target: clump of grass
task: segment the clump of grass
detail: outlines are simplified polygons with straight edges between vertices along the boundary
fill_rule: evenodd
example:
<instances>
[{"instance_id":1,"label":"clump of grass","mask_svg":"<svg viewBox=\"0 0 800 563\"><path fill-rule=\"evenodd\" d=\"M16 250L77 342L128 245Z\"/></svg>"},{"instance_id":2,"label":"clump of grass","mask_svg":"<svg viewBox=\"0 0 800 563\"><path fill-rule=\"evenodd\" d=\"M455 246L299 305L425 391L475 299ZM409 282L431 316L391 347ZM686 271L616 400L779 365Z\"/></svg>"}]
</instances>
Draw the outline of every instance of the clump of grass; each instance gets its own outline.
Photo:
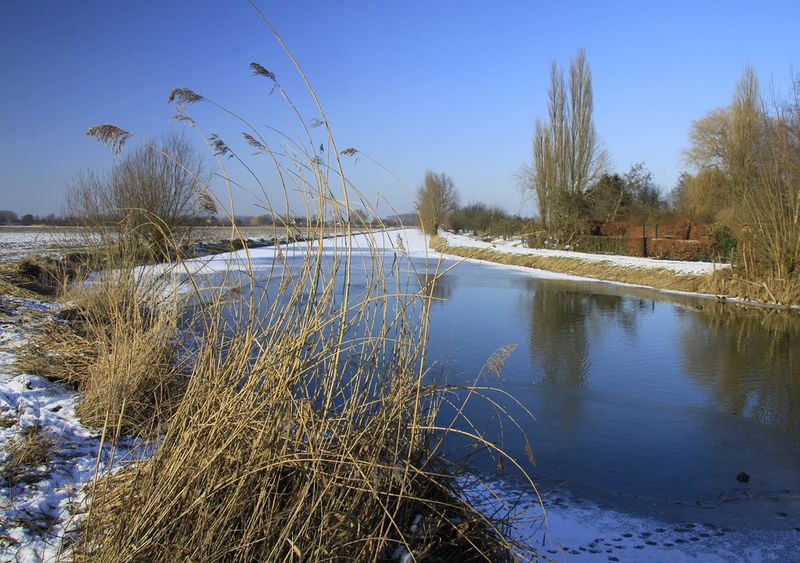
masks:
<instances>
[{"instance_id":1,"label":"clump of grass","mask_svg":"<svg viewBox=\"0 0 800 563\"><path fill-rule=\"evenodd\" d=\"M185 386L185 377L176 359L175 326L161 316L150 326L142 326L122 318L115 321L119 325L110 327L108 338L100 342L96 360L90 364L79 386L83 396L77 408L77 412L84 425L103 428L113 422L115 440L120 434L152 437L158 434L174 409Z\"/></svg>"},{"instance_id":2,"label":"clump of grass","mask_svg":"<svg viewBox=\"0 0 800 563\"><path fill-rule=\"evenodd\" d=\"M22 372L41 376L74 388L79 388L91 366L98 359L97 343L89 337L80 323L69 324L53 320L40 327L17 351L16 367Z\"/></svg>"},{"instance_id":3,"label":"clump of grass","mask_svg":"<svg viewBox=\"0 0 800 563\"><path fill-rule=\"evenodd\" d=\"M232 560L390 560L397 551L413 553L416 560L511 560L510 545L491 520L471 507L458 493L456 482L428 446L435 423L435 390L421 385L420 359L408 318L394 331L393 340L401 346L388 348L386 338L361 335L341 340L324 328L328 314L291 315L293 301L273 325L246 327L229 340L217 325L208 330L185 394L154 457L96 484L78 558L96 561ZM360 350L358 367L348 371L335 355L356 346ZM372 307L362 303L354 313L365 316ZM220 312L210 312L208 322L219 321ZM316 302L332 304L326 291Z\"/></svg>"},{"instance_id":4,"label":"clump of grass","mask_svg":"<svg viewBox=\"0 0 800 563\"><path fill-rule=\"evenodd\" d=\"M108 273L96 280L89 288L76 287L69 295L73 310L73 326L76 330L76 341L93 343L94 351L72 364L71 369L78 372L78 388L84 394L76 410L83 423L95 427L111 427L115 431L110 435L115 439L122 435L136 435L148 437L158 435L177 404L185 387L185 369L179 357L178 325L181 309L173 296L165 295L165 287L156 281L137 275L130 260L128 266Z\"/></svg>"},{"instance_id":5,"label":"clump of grass","mask_svg":"<svg viewBox=\"0 0 800 563\"><path fill-rule=\"evenodd\" d=\"M10 293L27 297L36 296L55 297L62 294L69 281L78 275L77 266L81 254L68 254L61 258L54 258L39 256L30 256L0 264L0 280L6 285L18 290L11 289Z\"/></svg>"},{"instance_id":6,"label":"clump of grass","mask_svg":"<svg viewBox=\"0 0 800 563\"><path fill-rule=\"evenodd\" d=\"M24 479L32 471L38 467L47 464L51 458L55 445L55 441L45 429L38 425L24 427L20 434L12 440L9 446L7 459L2 469L2 477L10 484L14 484Z\"/></svg>"},{"instance_id":7,"label":"clump of grass","mask_svg":"<svg viewBox=\"0 0 800 563\"><path fill-rule=\"evenodd\" d=\"M163 296L164 285L147 278L137 277L134 271L135 258L131 256L126 265L99 277L90 285L76 284L63 296L68 302L61 314L62 318L46 325L18 351L17 367L23 371L39 375L70 386L84 393L76 410L83 423L91 427L113 429L109 436L114 440L121 435L156 436L175 407L185 386L184 367L180 361L177 334L180 309L175 299Z\"/></svg>"},{"instance_id":8,"label":"clump of grass","mask_svg":"<svg viewBox=\"0 0 800 563\"><path fill-rule=\"evenodd\" d=\"M747 271L741 266L735 266L728 270L718 272L704 284L704 292L732 296L761 303L778 306L800 306L800 275L779 277L766 270L762 270L755 274Z\"/></svg>"}]
</instances>

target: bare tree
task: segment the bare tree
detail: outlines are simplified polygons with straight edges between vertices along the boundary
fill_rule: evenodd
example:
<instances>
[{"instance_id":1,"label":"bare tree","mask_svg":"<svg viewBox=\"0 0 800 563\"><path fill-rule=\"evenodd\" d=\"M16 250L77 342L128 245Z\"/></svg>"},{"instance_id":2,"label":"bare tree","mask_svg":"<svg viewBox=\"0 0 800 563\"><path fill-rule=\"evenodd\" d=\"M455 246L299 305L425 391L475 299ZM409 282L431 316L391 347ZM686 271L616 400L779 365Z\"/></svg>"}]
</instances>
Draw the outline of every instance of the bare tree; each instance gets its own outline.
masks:
<instances>
[{"instance_id":1,"label":"bare tree","mask_svg":"<svg viewBox=\"0 0 800 563\"><path fill-rule=\"evenodd\" d=\"M183 136L172 134L152 143L140 146L115 163L108 175L102 176L89 171L78 177L69 188L66 206L67 214L82 219L87 225L100 228L111 226L121 234L126 241L144 245L156 252L165 252L173 241L182 242L188 236L192 217L202 213L214 214L214 206L207 189L208 179L207 167L194 148Z\"/></svg>"},{"instance_id":2,"label":"bare tree","mask_svg":"<svg viewBox=\"0 0 800 563\"><path fill-rule=\"evenodd\" d=\"M531 184L536 196L541 220L549 234L562 242L568 242L580 233L587 211L587 203L584 199L588 189L601 175L605 167L606 157L598 141L593 120L593 97L591 71L587 63L584 50L580 49L570 63L568 88L556 60L551 65L551 83L548 92L548 120L537 119L533 140L533 171Z\"/></svg>"},{"instance_id":3,"label":"bare tree","mask_svg":"<svg viewBox=\"0 0 800 563\"><path fill-rule=\"evenodd\" d=\"M439 226L447 219L447 215L458 208L458 194L452 179L444 173L438 174L431 171L426 171L424 181L417 194L417 208L422 228L426 233L436 235Z\"/></svg>"}]
</instances>

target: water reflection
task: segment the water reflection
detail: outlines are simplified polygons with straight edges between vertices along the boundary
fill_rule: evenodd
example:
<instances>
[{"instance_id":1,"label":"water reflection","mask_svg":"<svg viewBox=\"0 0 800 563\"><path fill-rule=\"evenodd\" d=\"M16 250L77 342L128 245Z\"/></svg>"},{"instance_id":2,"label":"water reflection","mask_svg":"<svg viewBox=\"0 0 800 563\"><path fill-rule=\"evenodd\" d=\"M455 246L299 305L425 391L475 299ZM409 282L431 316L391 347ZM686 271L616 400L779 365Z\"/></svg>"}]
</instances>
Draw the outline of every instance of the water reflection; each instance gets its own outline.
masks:
<instances>
[{"instance_id":1,"label":"water reflection","mask_svg":"<svg viewBox=\"0 0 800 563\"><path fill-rule=\"evenodd\" d=\"M783 526L788 520L774 521L775 511L799 513L785 504L800 491L800 358L800 316L774 313L637 288L539 278L469 263L449 271L439 294L447 298L432 309L431 355L447 382L471 384L490 354L506 343L520 344L500 375L488 374L485 384L502 388L534 414L536 421L525 422L524 431L537 453L537 465L526 466L541 483L559 483L579 496L623 510L679 521L700 518L725 527L741 516L758 526ZM465 411L471 429L477 428L486 438L504 446L515 459L526 460L522 433L501 422L491 405L473 399ZM491 476L496 469L496 463L475 455L468 462ZM501 398L502 405L520 421L526 421L520 409ZM754 476L746 488L735 479L740 470ZM774 499L775 504L744 503L746 499ZM451 446L461 456L464 445L455 438Z\"/></svg>"},{"instance_id":2,"label":"water reflection","mask_svg":"<svg viewBox=\"0 0 800 563\"><path fill-rule=\"evenodd\" d=\"M591 368L590 343L602 344L609 331L618 326L625 338L632 339L636 336L639 317L654 309L653 300L625 298L614 292L587 292L586 283L570 282L552 282L537 280L528 280L527 310L530 314L529 325L529 346L534 364L541 365L544 379L548 382L565 384L574 387L585 385Z\"/></svg>"},{"instance_id":3,"label":"water reflection","mask_svg":"<svg viewBox=\"0 0 800 563\"><path fill-rule=\"evenodd\" d=\"M797 316L779 312L739 307L709 302L701 314L683 311L681 315L688 325L680 338L683 355L683 367L686 373L711 392L724 410L732 414L750 417L763 423L776 425L794 433L800 433L800 327Z\"/></svg>"},{"instance_id":4,"label":"water reflection","mask_svg":"<svg viewBox=\"0 0 800 563\"><path fill-rule=\"evenodd\" d=\"M452 296L456 282L456 277L449 274L417 273L417 278L420 289L424 290L425 294L429 295L435 299L434 303L447 301Z\"/></svg>"}]
</instances>

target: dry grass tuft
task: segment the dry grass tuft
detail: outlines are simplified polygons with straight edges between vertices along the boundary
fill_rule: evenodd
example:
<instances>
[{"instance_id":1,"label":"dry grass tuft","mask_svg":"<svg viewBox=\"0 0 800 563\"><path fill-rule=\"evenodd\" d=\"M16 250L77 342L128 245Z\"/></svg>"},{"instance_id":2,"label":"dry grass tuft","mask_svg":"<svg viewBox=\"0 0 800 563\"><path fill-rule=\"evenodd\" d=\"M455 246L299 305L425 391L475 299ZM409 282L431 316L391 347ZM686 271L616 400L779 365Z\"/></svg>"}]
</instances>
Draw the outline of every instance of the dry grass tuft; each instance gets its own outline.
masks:
<instances>
[{"instance_id":1,"label":"dry grass tuft","mask_svg":"<svg viewBox=\"0 0 800 563\"><path fill-rule=\"evenodd\" d=\"M423 373L415 323L402 311L385 325L391 335L373 336L358 325L373 322L376 311L385 314L383 298L358 304L346 320L356 336L344 337L335 326L344 319L335 298L339 288L332 284L321 284L325 289L305 304L310 308L303 316L293 312L302 302L293 297L267 326L249 318L231 337L222 300L204 314L204 336L186 392L170 421L162 443L152 458L95 485L91 511L79 549L79 558L93 561L256 560L390 560L397 551L413 552L418 560L510 560L512 547L487 517L474 510L458 493L456 484L427 446L435 428L436 392L420 384ZM305 288L304 280L295 278L283 287L295 296L294 282ZM358 362L350 353L345 361L336 360L337 353L358 350ZM306 260L301 278L315 272Z\"/></svg>"},{"instance_id":2,"label":"dry grass tuft","mask_svg":"<svg viewBox=\"0 0 800 563\"><path fill-rule=\"evenodd\" d=\"M732 296L764 304L779 306L800 306L800 275L791 276L780 278L765 271L760 272L756 275L750 275L738 266L726 271L717 272L713 277L709 278L703 288L704 292L709 293Z\"/></svg>"},{"instance_id":3,"label":"dry grass tuft","mask_svg":"<svg viewBox=\"0 0 800 563\"><path fill-rule=\"evenodd\" d=\"M153 437L163 430L163 426L173 411L185 387L185 368L179 360L177 330L180 308L169 299L163 298L159 285L137 279L129 268L102 277L89 286L75 285L64 295L69 304L61 311L62 319L52 321L41 328L17 353L17 367L24 372L39 375L63 384L67 384L83 393L77 411L83 423L91 427L112 429L109 434L113 440L122 435Z\"/></svg>"},{"instance_id":4,"label":"dry grass tuft","mask_svg":"<svg viewBox=\"0 0 800 563\"><path fill-rule=\"evenodd\" d=\"M70 276L74 275L73 268L63 260L32 256L0 264L0 278L8 285L15 287L22 291L11 290L11 294L23 296L56 296L62 292Z\"/></svg>"},{"instance_id":5,"label":"dry grass tuft","mask_svg":"<svg viewBox=\"0 0 800 563\"><path fill-rule=\"evenodd\" d=\"M55 444L54 440L45 429L40 426L36 425L23 428L19 436L13 439L9 447L8 457L2 469L2 476L8 484L13 484L24 479L29 472L45 464L50 460Z\"/></svg>"},{"instance_id":6,"label":"dry grass tuft","mask_svg":"<svg viewBox=\"0 0 800 563\"><path fill-rule=\"evenodd\" d=\"M512 352L517 349L518 345L514 343L502 346L495 351L489 358L486 363L486 366L489 371L495 375L500 375L505 365L506 361Z\"/></svg>"},{"instance_id":7,"label":"dry grass tuft","mask_svg":"<svg viewBox=\"0 0 800 563\"><path fill-rule=\"evenodd\" d=\"M74 360L69 367L80 391L84 394L77 411L83 423L98 428L111 427L113 440L122 435L157 436L173 412L185 388L185 368L179 359L178 324L181 309L173 298L165 298L162 285L136 275L131 267L102 277L88 288L76 287L69 295L73 308L72 337L68 338L74 348L90 342L95 348L69 357Z\"/></svg>"},{"instance_id":8,"label":"dry grass tuft","mask_svg":"<svg viewBox=\"0 0 800 563\"><path fill-rule=\"evenodd\" d=\"M176 359L175 326L160 317L150 326L143 326L123 318L116 320L117 325L110 328L108 339L100 341L96 360L90 364L78 387L84 394L77 408L77 412L82 422L89 426L102 428L112 422L115 428L112 438L116 439L121 435L158 436L175 408L185 387L185 377Z\"/></svg>"},{"instance_id":9,"label":"dry grass tuft","mask_svg":"<svg viewBox=\"0 0 800 563\"><path fill-rule=\"evenodd\" d=\"M78 389L90 367L97 359L97 344L89 338L80 323L69 325L62 322L52 321L40 328L17 352L16 366L22 372L41 376Z\"/></svg>"}]
</instances>

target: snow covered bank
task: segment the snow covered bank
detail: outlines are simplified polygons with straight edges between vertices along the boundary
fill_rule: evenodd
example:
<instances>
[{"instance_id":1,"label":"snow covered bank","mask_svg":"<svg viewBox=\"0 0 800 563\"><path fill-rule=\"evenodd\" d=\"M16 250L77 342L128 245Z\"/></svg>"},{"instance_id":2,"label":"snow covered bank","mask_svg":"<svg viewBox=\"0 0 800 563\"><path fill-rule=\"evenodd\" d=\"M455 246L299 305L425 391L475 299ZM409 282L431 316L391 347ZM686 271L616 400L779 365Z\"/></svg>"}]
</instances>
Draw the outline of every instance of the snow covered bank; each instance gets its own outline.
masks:
<instances>
[{"instance_id":1,"label":"snow covered bank","mask_svg":"<svg viewBox=\"0 0 800 563\"><path fill-rule=\"evenodd\" d=\"M76 528L85 507L85 487L98 472L103 473L114 460L125 459L136 445L131 441L123 441L114 448L106 442L100 449L101 439L97 432L82 425L75 412L79 394L41 377L19 372L15 366L15 350L43 323L52 319L58 308L58 304L0 295L0 468L4 469L0 482L0 561L53 561L63 554L77 534ZM45 462L35 466L21 466L14 478L9 478L8 471L12 445L33 429L43 434L51 446Z\"/></svg>"},{"instance_id":2,"label":"snow covered bank","mask_svg":"<svg viewBox=\"0 0 800 563\"><path fill-rule=\"evenodd\" d=\"M518 241L502 241L484 242L469 236L442 232L439 235L451 246L489 250L510 254L560 258L569 258L589 262L606 262L621 267L647 269L664 269L678 274L691 275L704 275L713 273L715 270L728 267L727 265L707 262L688 262L616 255L605 255L559 250L524 248Z\"/></svg>"}]
</instances>

